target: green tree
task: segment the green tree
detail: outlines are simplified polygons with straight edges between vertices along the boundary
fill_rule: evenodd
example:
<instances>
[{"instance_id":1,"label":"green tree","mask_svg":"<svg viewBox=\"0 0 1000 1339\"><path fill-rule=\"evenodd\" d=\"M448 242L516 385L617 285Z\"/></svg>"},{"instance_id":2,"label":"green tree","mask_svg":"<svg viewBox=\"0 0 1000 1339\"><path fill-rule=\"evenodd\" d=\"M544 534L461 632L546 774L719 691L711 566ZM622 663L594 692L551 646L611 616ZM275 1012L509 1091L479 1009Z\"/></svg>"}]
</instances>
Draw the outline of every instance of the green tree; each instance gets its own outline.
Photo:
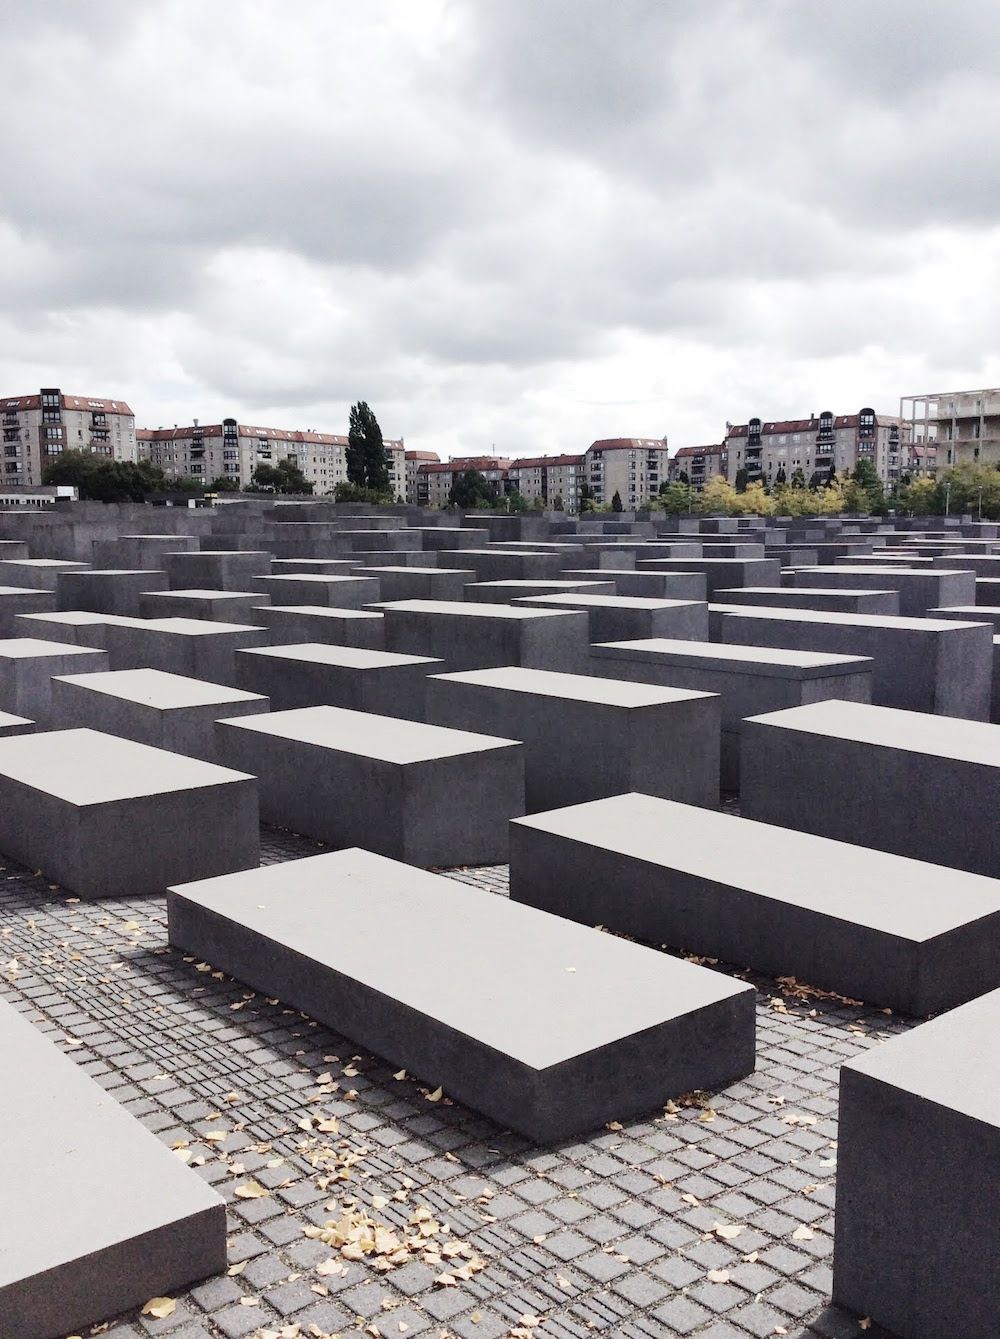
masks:
<instances>
[{"instance_id":1,"label":"green tree","mask_svg":"<svg viewBox=\"0 0 1000 1339\"><path fill-rule=\"evenodd\" d=\"M884 508L884 490L883 485L872 462L866 458L862 457L857 462L850 476L852 481L860 486L866 496L867 502L867 508L863 505L853 509L877 512Z\"/></svg>"},{"instance_id":2,"label":"green tree","mask_svg":"<svg viewBox=\"0 0 1000 1339\"><path fill-rule=\"evenodd\" d=\"M162 470L147 461L120 461L86 452L65 451L44 470L42 482L47 485L76 485L81 500L93 500L106 502L143 501L150 493L167 490L173 486L173 481L167 479Z\"/></svg>"},{"instance_id":3,"label":"green tree","mask_svg":"<svg viewBox=\"0 0 1000 1339\"><path fill-rule=\"evenodd\" d=\"M390 492L389 460L378 421L366 401L360 401L350 408L348 443L346 454L347 477L350 482L378 493Z\"/></svg>"},{"instance_id":4,"label":"green tree","mask_svg":"<svg viewBox=\"0 0 1000 1339\"><path fill-rule=\"evenodd\" d=\"M477 469L471 468L463 471L454 481L449 491L448 502L464 510L491 506L494 502L495 492L483 474Z\"/></svg>"},{"instance_id":5,"label":"green tree","mask_svg":"<svg viewBox=\"0 0 1000 1339\"><path fill-rule=\"evenodd\" d=\"M696 507L699 512L727 516L737 514L737 494L735 488L721 475L716 475L706 482L696 500Z\"/></svg>"},{"instance_id":6,"label":"green tree","mask_svg":"<svg viewBox=\"0 0 1000 1339\"><path fill-rule=\"evenodd\" d=\"M595 508L593 487L587 482L583 481L580 487L580 513L592 512Z\"/></svg>"},{"instance_id":7,"label":"green tree","mask_svg":"<svg viewBox=\"0 0 1000 1339\"><path fill-rule=\"evenodd\" d=\"M312 494L314 485L308 480L297 465L286 458L279 461L275 467L262 462L254 470L250 487L248 491L270 493L293 494Z\"/></svg>"},{"instance_id":8,"label":"green tree","mask_svg":"<svg viewBox=\"0 0 1000 1339\"><path fill-rule=\"evenodd\" d=\"M778 486L785 484L787 479L786 472L784 467L782 464L777 470L774 481L775 485Z\"/></svg>"},{"instance_id":9,"label":"green tree","mask_svg":"<svg viewBox=\"0 0 1000 1339\"><path fill-rule=\"evenodd\" d=\"M564 501L560 493L550 500L550 509L556 511L564 511Z\"/></svg>"},{"instance_id":10,"label":"green tree","mask_svg":"<svg viewBox=\"0 0 1000 1339\"><path fill-rule=\"evenodd\" d=\"M621 513L623 510L623 506L621 496L619 491L615 489L611 502L612 510L617 513Z\"/></svg>"},{"instance_id":11,"label":"green tree","mask_svg":"<svg viewBox=\"0 0 1000 1339\"><path fill-rule=\"evenodd\" d=\"M661 484L659 495L656 501L656 506L667 514L675 515L690 512L692 504L692 496L691 489L685 484L678 482Z\"/></svg>"},{"instance_id":12,"label":"green tree","mask_svg":"<svg viewBox=\"0 0 1000 1339\"><path fill-rule=\"evenodd\" d=\"M803 470L799 467L796 467L791 477L790 484L792 489L803 489L807 486Z\"/></svg>"},{"instance_id":13,"label":"green tree","mask_svg":"<svg viewBox=\"0 0 1000 1339\"><path fill-rule=\"evenodd\" d=\"M349 482L343 481L337 483L332 491L336 502L357 502L378 505L384 505L393 503L393 495L391 490L380 492Z\"/></svg>"},{"instance_id":14,"label":"green tree","mask_svg":"<svg viewBox=\"0 0 1000 1339\"><path fill-rule=\"evenodd\" d=\"M748 470L744 467L740 467L737 471L735 478L735 487L737 492L741 493L745 491L748 483Z\"/></svg>"},{"instance_id":15,"label":"green tree","mask_svg":"<svg viewBox=\"0 0 1000 1339\"><path fill-rule=\"evenodd\" d=\"M241 489L238 479L228 476L219 476L210 483L209 487L209 491L216 492L237 492Z\"/></svg>"}]
</instances>

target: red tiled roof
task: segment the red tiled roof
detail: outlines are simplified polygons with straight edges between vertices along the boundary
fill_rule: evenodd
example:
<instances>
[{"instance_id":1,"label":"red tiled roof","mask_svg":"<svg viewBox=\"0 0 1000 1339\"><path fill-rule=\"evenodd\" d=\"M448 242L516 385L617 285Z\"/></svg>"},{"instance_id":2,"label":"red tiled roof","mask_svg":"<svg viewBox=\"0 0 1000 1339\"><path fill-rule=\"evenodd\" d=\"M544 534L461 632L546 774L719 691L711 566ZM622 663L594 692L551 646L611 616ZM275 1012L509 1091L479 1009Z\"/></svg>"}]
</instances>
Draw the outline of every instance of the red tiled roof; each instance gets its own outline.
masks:
<instances>
[{"instance_id":1,"label":"red tiled roof","mask_svg":"<svg viewBox=\"0 0 1000 1339\"><path fill-rule=\"evenodd\" d=\"M134 416L133 412L126 402L102 398L83 397L62 395L62 408L74 411L83 411L94 410L100 412ZM0 408L19 410L37 409L41 407L41 398L39 394L17 397L5 397L0 400Z\"/></svg>"},{"instance_id":2,"label":"red tiled roof","mask_svg":"<svg viewBox=\"0 0 1000 1339\"><path fill-rule=\"evenodd\" d=\"M703 446L694 446L679 448L675 453L675 459L682 457L687 458L698 455L720 454L724 453L726 449L725 444L712 444Z\"/></svg>"},{"instance_id":3,"label":"red tiled roof","mask_svg":"<svg viewBox=\"0 0 1000 1339\"><path fill-rule=\"evenodd\" d=\"M405 453L405 460L439 462L441 457L435 452L431 451L407 450Z\"/></svg>"},{"instance_id":4,"label":"red tiled roof","mask_svg":"<svg viewBox=\"0 0 1000 1339\"><path fill-rule=\"evenodd\" d=\"M761 427L762 435L795 433L796 432L819 432L819 417L808 419L762 422ZM833 416L833 428L857 427L859 420L859 414ZM746 437L748 433L748 424L730 426L727 432L727 437ZM876 414L876 425L883 424L890 419L890 416Z\"/></svg>"},{"instance_id":5,"label":"red tiled roof","mask_svg":"<svg viewBox=\"0 0 1000 1339\"><path fill-rule=\"evenodd\" d=\"M566 454L568 455L544 456L532 458L518 458L511 462L510 469L527 468L536 468L571 465L582 465L585 459L582 454Z\"/></svg>"},{"instance_id":6,"label":"red tiled roof","mask_svg":"<svg viewBox=\"0 0 1000 1339\"><path fill-rule=\"evenodd\" d=\"M667 449L666 439L628 438L619 438L615 439L605 439L594 441L587 451L599 450L603 451L629 449L651 449L662 450Z\"/></svg>"},{"instance_id":7,"label":"red tiled roof","mask_svg":"<svg viewBox=\"0 0 1000 1339\"><path fill-rule=\"evenodd\" d=\"M448 461L435 463L431 462L421 464L418 468L418 473L426 473L451 472L460 473L470 469L476 469L481 472L490 471L505 471L510 468L513 462L505 458L485 457L472 457L468 458L458 458Z\"/></svg>"}]
</instances>

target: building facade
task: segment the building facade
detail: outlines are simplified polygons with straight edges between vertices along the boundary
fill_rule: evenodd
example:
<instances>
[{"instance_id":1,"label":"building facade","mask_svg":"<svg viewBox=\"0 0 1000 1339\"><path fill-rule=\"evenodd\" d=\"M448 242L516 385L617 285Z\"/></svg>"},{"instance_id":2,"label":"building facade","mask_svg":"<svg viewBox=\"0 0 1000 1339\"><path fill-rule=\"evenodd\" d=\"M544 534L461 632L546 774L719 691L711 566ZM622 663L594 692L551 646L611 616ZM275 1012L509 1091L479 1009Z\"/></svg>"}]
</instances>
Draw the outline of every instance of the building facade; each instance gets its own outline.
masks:
<instances>
[{"instance_id":1,"label":"building facade","mask_svg":"<svg viewBox=\"0 0 1000 1339\"><path fill-rule=\"evenodd\" d=\"M436 452L411 450L405 452L405 502L417 505L427 505L427 476L419 473L422 464L440 463L440 458Z\"/></svg>"},{"instance_id":2,"label":"building facade","mask_svg":"<svg viewBox=\"0 0 1000 1339\"><path fill-rule=\"evenodd\" d=\"M727 453L726 476L734 485L742 477L748 482L759 480L770 486L785 480L789 483L798 469L807 483L821 481L833 472L852 471L861 459L868 459L885 485L896 484L908 467L908 430L899 417L878 414L867 406L853 415L835 415L828 410L805 419L767 422L755 417L742 425L728 425L724 446Z\"/></svg>"},{"instance_id":3,"label":"building facade","mask_svg":"<svg viewBox=\"0 0 1000 1339\"><path fill-rule=\"evenodd\" d=\"M921 458L917 448L923 448L924 472L931 472L927 456L932 453L934 467L941 468L963 464L1000 465L1000 388L902 397L899 415L909 430L914 447L915 467L920 468Z\"/></svg>"},{"instance_id":4,"label":"building facade","mask_svg":"<svg viewBox=\"0 0 1000 1339\"><path fill-rule=\"evenodd\" d=\"M585 455L567 455L513 459L508 472L512 492L517 491L531 503L540 501L545 508L552 507L556 501L561 499L562 509L575 512L579 510L580 490L585 477Z\"/></svg>"},{"instance_id":5,"label":"building facade","mask_svg":"<svg viewBox=\"0 0 1000 1339\"><path fill-rule=\"evenodd\" d=\"M593 493L594 502L599 505L611 503L617 491L625 510L634 510L659 493L660 485L669 478L669 454L667 438L657 439L622 438L597 440L585 451L585 478Z\"/></svg>"},{"instance_id":6,"label":"building facade","mask_svg":"<svg viewBox=\"0 0 1000 1339\"><path fill-rule=\"evenodd\" d=\"M513 462L505 458L489 457L466 457L443 462L424 462L418 465L416 486L423 505L446 507L451 488L456 479L467 470L474 469L481 473L497 497L513 491L508 478L508 470Z\"/></svg>"},{"instance_id":7,"label":"building facade","mask_svg":"<svg viewBox=\"0 0 1000 1339\"><path fill-rule=\"evenodd\" d=\"M0 421L2 425L2 468L0 482L10 486L40 486L45 468L67 449L87 452L120 460L134 461L138 455L134 414L126 402L106 398L64 395L58 388L43 388L35 394L0 398Z\"/></svg>"},{"instance_id":8,"label":"building facade","mask_svg":"<svg viewBox=\"0 0 1000 1339\"><path fill-rule=\"evenodd\" d=\"M670 477L672 481L687 482L694 491L701 491L706 483L715 476L728 477L728 448L726 443L679 448L671 460Z\"/></svg>"},{"instance_id":9,"label":"building facade","mask_svg":"<svg viewBox=\"0 0 1000 1339\"><path fill-rule=\"evenodd\" d=\"M207 486L220 477L232 480L241 488L249 487L258 464L274 466L287 459L301 470L319 496L333 491L338 483L347 482L346 457L348 438L341 435L239 424L233 417L216 424L201 425L196 419L191 426L138 430L136 435L139 457L159 466L168 477L188 476L202 481ZM394 497L403 497L407 483L402 439L384 441L389 459L390 482Z\"/></svg>"}]
</instances>

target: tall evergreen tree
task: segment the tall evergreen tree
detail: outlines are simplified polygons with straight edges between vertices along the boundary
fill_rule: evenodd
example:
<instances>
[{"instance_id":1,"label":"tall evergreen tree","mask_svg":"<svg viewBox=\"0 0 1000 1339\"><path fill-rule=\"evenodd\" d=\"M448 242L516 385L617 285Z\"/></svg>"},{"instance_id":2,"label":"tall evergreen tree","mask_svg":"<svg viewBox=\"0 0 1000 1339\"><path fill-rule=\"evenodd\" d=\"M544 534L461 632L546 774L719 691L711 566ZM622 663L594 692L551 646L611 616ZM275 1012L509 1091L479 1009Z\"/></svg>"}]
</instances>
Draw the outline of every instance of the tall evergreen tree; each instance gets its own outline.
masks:
<instances>
[{"instance_id":1,"label":"tall evergreen tree","mask_svg":"<svg viewBox=\"0 0 1000 1339\"><path fill-rule=\"evenodd\" d=\"M389 462L380 427L367 402L361 401L351 407L346 462L348 481L356 485L382 493L390 491Z\"/></svg>"}]
</instances>

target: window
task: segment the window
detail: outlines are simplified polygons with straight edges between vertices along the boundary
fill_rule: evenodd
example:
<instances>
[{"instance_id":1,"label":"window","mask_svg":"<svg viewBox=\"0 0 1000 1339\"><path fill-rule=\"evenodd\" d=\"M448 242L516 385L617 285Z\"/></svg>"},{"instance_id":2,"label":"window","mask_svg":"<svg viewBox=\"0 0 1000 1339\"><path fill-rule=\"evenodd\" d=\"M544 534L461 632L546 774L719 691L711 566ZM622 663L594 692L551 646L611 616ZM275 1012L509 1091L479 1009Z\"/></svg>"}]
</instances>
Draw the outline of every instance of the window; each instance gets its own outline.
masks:
<instances>
[{"instance_id":1,"label":"window","mask_svg":"<svg viewBox=\"0 0 1000 1339\"><path fill-rule=\"evenodd\" d=\"M56 441L60 439L62 435L62 427L45 427L45 438L49 441Z\"/></svg>"},{"instance_id":2,"label":"window","mask_svg":"<svg viewBox=\"0 0 1000 1339\"><path fill-rule=\"evenodd\" d=\"M5 472L9 474L17 473L21 466L16 462L5 464Z\"/></svg>"},{"instance_id":3,"label":"window","mask_svg":"<svg viewBox=\"0 0 1000 1339\"><path fill-rule=\"evenodd\" d=\"M60 409L61 399L59 391L48 391L41 394L41 402L43 409Z\"/></svg>"}]
</instances>

